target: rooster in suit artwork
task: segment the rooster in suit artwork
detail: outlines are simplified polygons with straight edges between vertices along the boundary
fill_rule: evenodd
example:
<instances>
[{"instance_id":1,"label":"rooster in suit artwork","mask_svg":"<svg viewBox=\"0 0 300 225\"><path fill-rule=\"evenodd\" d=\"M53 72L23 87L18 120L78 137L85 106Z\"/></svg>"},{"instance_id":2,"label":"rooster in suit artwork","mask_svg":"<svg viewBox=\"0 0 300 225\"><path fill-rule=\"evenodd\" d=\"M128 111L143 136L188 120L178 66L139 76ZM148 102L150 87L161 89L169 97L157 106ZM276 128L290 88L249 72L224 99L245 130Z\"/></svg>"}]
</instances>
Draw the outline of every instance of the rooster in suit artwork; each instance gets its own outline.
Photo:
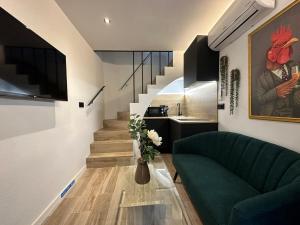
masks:
<instances>
[{"instance_id":1,"label":"rooster in suit artwork","mask_svg":"<svg viewBox=\"0 0 300 225\"><path fill-rule=\"evenodd\" d=\"M257 78L257 99L260 105L260 115L264 116L287 117L300 117L300 115L294 115L298 111L294 108L300 106L300 90L297 85L300 75L298 71L298 64L292 60L293 52L293 45L297 43L300 40L294 36L290 27L286 26L280 26L271 36L271 47L267 50L266 57L266 69L264 73Z\"/></svg>"}]
</instances>

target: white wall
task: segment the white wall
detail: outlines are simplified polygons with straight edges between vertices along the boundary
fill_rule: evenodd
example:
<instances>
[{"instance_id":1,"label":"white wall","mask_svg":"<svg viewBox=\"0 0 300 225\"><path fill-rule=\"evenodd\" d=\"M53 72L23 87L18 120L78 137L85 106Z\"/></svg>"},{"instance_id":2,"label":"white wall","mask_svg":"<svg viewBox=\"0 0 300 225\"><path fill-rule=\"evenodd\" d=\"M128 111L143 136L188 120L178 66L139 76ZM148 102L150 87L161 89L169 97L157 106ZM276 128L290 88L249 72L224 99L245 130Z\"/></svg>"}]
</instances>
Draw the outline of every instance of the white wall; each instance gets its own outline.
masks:
<instances>
[{"instance_id":1,"label":"white wall","mask_svg":"<svg viewBox=\"0 0 300 225\"><path fill-rule=\"evenodd\" d=\"M1 225L24 225L31 224L79 171L85 166L85 159L89 152L89 145L92 141L93 132L102 126L103 108L103 101L101 96L91 108L78 109L78 100L87 103L103 84L102 66L101 61L56 4L54 0L0 0L0 6L9 12L31 29L65 54L67 59L68 85L69 101L49 103L20 100L0 99L0 206Z\"/></svg>"},{"instance_id":2,"label":"white wall","mask_svg":"<svg viewBox=\"0 0 300 225\"><path fill-rule=\"evenodd\" d=\"M248 114L248 49L247 38L249 33L259 25L288 5L293 0L277 0L277 5L275 11L262 21L254 28L227 47L221 52L221 55L229 55L230 66L229 70L235 68L239 68L241 72L240 104L240 105L235 115L231 116L229 114L229 98L226 99L226 111L219 110L219 129L222 130L237 132L251 136L284 146L296 151L300 152L300 141L299 136L300 128L300 124L298 123L279 122L258 120L249 119Z\"/></svg>"}]
</instances>

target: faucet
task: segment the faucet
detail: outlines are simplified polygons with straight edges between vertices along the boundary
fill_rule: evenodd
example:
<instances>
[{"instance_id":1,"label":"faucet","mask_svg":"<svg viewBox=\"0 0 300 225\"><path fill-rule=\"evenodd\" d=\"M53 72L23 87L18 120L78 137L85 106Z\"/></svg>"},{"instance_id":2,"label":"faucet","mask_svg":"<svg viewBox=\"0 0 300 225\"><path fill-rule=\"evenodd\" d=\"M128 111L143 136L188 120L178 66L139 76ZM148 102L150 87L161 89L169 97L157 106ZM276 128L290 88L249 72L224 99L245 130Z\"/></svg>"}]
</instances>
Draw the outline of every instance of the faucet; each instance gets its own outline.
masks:
<instances>
[{"instance_id":1,"label":"faucet","mask_svg":"<svg viewBox=\"0 0 300 225\"><path fill-rule=\"evenodd\" d=\"M177 115L180 116L182 115L181 109L179 108L181 108L181 104L179 103L177 103Z\"/></svg>"}]
</instances>

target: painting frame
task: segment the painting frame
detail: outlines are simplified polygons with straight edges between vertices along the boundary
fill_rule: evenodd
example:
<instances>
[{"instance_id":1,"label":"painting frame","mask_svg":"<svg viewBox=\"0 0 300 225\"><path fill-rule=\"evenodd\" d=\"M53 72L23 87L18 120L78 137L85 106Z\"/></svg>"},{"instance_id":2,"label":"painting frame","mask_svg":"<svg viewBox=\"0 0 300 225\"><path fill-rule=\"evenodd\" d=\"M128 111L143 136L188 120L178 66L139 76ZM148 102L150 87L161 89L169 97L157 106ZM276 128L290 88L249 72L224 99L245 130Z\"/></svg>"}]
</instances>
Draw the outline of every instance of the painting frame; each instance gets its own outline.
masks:
<instances>
[{"instance_id":1,"label":"painting frame","mask_svg":"<svg viewBox=\"0 0 300 225\"><path fill-rule=\"evenodd\" d=\"M249 119L263 120L276 121L289 122L300 123L300 117L282 117L278 116L262 115L254 115L252 109L252 89L253 85L252 78L252 40L253 36L269 25L277 19L283 15L297 5L300 4L300 0L295 0L283 9L277 13L261 25L251 32L248 36L248 111Z\"/></svg>"}]
</instances>

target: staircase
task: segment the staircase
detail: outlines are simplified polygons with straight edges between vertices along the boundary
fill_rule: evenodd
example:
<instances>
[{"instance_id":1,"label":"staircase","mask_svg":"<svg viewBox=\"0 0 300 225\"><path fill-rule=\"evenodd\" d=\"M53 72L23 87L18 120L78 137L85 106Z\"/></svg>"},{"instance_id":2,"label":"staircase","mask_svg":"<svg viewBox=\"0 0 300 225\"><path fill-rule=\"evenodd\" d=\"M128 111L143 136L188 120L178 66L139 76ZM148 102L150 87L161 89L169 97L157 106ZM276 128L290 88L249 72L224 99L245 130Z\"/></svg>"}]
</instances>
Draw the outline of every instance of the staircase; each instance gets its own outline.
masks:
<instances>
[{"instance_id":1,"label":"staircase","mask_svg":"<svg viewBox=\"0 0 300 225\"><path fill-rule=\"evenodd\" d=\"M150 105L153 98L166 86L178 78L183 76L183 64L184 60L183 56L184 52L180 51L174 51L173 54L173 67L167 66L164 67L164 75L156 75L156 80L155 84L148 84L147 87L147 93L145 94L139 94L138 96L138 100L140 100L136 103L130 103L130 114L137 114L141 116L144 116L145 110L146 112L148 106Z\"/></svg>"},{"instance_id":2,"label":"staircase","mask_svg":"<svg viewBox=\"0 0 300 225\"><path fill-rule=\"evenodd\" d=\"M93 168L110 167L118 165L128 165L132 162L133 152L132 148L133 146L133 142L130 137L128 130L129 112L118 112L117 119L111 119L103 121L104 128L99 130L94 133L94 141L90 147L90 155L86 160L87 168Z\"/></svg>"},{"instance_id":3,"label":"staircase","mask_svg":"<svg viewBox=\"0 0 300 225\"><path fill-rule=\"evenodd\" d=\"M173 66L165 66L163 73L165 75L155 75L155 84L147 84L147 93L142 93L138 95L139 101L136 103L130 103L130 112L118 112L117 119L108 119L103 121L104 128L99 130L94 133L94 141L90 147L90 154L86 160L87 168L93 168L110 167L118 165L128 165L132 163L134 153L133 148L136 147L130 137L128 130L128 121L131 114L135 113L143 116L147 108L151 103L152 99L166 86L178 78L183 76L183 52L179 51L173 51ZM145 60L137 68L121 88L121 90L126 87L127 82L131 81L132 78L141 65L142 66ZM152 72L151 77L152 79Z\"/></svg>"}]
</instances>

